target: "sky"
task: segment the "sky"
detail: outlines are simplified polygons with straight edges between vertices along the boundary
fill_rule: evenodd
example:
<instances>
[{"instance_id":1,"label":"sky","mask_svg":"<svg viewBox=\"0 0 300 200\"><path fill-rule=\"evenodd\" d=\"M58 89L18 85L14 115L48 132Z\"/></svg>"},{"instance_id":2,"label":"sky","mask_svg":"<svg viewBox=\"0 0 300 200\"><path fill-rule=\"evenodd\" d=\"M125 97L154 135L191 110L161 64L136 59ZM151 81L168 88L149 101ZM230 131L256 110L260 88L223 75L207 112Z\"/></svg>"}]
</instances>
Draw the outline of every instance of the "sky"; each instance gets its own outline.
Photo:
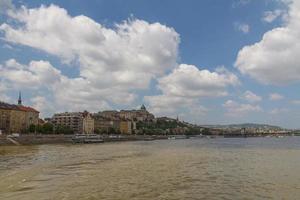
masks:
<instances>
[{"instance_id":1,"label":"sky","mask_svg":"<svg viewBox=\"0 0 300 200\"><path fill-rule=\"evenodd\" d=\"M144 103L148 110L158 116L178 117L182 120L198 124L263 123L277 125L287 128L300 128L300 96L299 92L300 80L300 2L296 0L178 0L91 0L87 1L73 0L43 0L39 1L27 0L0 0L0 101L16 103L19 91L22 92L23 104L34 107L40 111L42 117L51 117L55 112L88 110L90 112L115 109L137 109Z\"/></svg>"}]
</instances>

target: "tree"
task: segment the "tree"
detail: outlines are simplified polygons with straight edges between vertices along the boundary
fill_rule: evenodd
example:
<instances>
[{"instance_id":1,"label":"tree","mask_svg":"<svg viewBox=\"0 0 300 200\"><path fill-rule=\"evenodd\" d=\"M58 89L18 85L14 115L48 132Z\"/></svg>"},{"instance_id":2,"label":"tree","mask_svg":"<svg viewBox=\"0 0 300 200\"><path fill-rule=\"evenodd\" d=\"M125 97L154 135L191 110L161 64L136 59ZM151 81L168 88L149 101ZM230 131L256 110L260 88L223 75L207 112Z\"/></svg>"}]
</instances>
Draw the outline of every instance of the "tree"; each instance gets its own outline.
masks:
<instances>
[{"instance_id":1,"label":"tree","mask_svg":"<svg viewBox=\"0 0 300 200\"><path fill-rule=\"evenodd\" d=\"M74 133L73 130L69 127L61 125L58 125L55 130L55 133L58 134L73 134Z\"/></svg>"},{"instance_id":2,"label":"tree","mask_svg":"<svg viewBox=\"0 0 300 200\"><path fill-rule=\"evenodd\" d=\"M49 123L45 123L42 127L42 133L45 134L52 134L54 129L54 128L53 124Z\"/></svg>"},{"instance_id":3,"label":"tree","mask_svg":"<svg viewBox=\"0 0 300 200\"><path fill-rule=\"evenodd\" d=\"M36 126L33 124L31 124L28 129L28 132L31 133L35 133L36 130Z\"/></svg>"}]
</instances>

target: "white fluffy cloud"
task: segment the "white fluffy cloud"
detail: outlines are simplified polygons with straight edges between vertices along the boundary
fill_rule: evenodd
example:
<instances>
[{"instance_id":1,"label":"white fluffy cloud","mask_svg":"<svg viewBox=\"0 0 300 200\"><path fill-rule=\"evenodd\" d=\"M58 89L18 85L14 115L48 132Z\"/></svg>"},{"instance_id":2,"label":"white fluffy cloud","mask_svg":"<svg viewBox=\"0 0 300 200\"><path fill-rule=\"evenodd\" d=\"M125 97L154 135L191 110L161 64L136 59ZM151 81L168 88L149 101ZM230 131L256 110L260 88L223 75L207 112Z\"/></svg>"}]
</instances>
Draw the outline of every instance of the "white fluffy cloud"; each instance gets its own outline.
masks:
<instances>
[{"instance_id":1,"label":"white fluffy cloud","mask_svg":"<svg viewBox=\"0 0 300 200\"><path fill-rule=\"evenodd\" d=\"M284 96L280 95L282 94L275 93L273 93L269 95L269 99L272 101L278 101L284 99Z\"/></svg>"},{"instance_id":2,"label":"white fluffy cloud","mask_svg":"<svg viewBox=\"0 0 300 200\"><path fill-rule=\"evenodd\" d=\"M274 21L278 18L282 16L285 18L286 16L287 18L285 11L278 9L277 9L273 11L267 11L265 12L263 17L262 20L268 23L272 23Z\"/></svg>"},{"instance_id":3,"label":"white fluffy cloud","mask_svg":"<svg viewBox=\"0 0 300 200\"><path fill-rule=\"evenodd\" d=\"M51 87L61 80L61 72L56 69L47 61L33 61L28 64L30 65L23 65L19 63L14 59L9 59L11 60L6 61L4 65L0 65L0 80L4 81L9 84L15 88L29 88L33 89L38 88L42 86L46 86Z\"/></svg>"},{"instance_id":4,"label":"white fluffy cloud","mask_svg":"<svg viewBox=\"0 0 300 200\"><path fill-rule=\"evenodd\" d=\"M229 86L235 86L239 84L238 78L233 74L228 71L224 68L218 68L215 72L211 72L208 70L201 70L196 67L197 66L182 64L175 69L168 75L159 79L159 89L166 95L170 96L185 97L185 98L194 97L198 98L203 97L212 97L225 96L227 95L226 88Z\"/></svg>"},{"instance_id":5,"label":"white fluffy cloud","mask_svg":"<svg viewBox=\"0 0 300 200\"><path fill-rule=\"evenodd\" d=\"M14 5L12 4L12 0L0 0L0 14L3 13L5 13L9 10L14 9Z\"/></svg>"},{"instance_id":6,"label":"white fluffy cloud","mask_svg":"<svg viewBox=\"0 0 300 200\"><path fill-rule=\"evenodd\" d=\"M254 112L261 112L262 110L262 109L259 105L243 104L236 102L232 100L227 100L223 105L223 106L226 110L228 116L237 117L241 116Z\"/></svg>"},{"instance_id":7,"label":"white fluffy cloud","mask_svg":"<svg viewBox=\"0 0 300 200\"><path fill-rule=\"evenodd\" d=\"M158 82L158 88L162 91L162 95L152 96L148 96L144 98L149 104L152 111L157 114L166 113L170 113L181 107L190 108L190 111L197 109L204 111L207 110L199 104L200 100L206 97L218 97L227 95L227 88L230 86L237 86L239 82L238 78L233 74L228 71L223 67L217 69L214 73L207 70L201 70L196 67L197 66L181 64L168 75L159 79Z\"/></svg>"},{"instance_id":8,"label":"white fluffy cloud","mask_svg":"<svg viewBox=\"0 0 300 200\"><path fill-rule=\"evenodd\" d=\"M0 79L0 101L5 101L7 102L11 100L6 94L7 88L6 84L2 81Z\"/></svg>"},{"instance_id":9,"label":"white fluffy cloud","mask_svg":"<svg viewBox=\"0 0 300 200\"><path fill-rule=\"evenodd\" d=\"M300 100L296 99L298 100L293 100L289 102L296 105L300 105Z\"/></svg>"},{"instance_id":10,"label":"white fluffy cloud","mask_svg":"<svg viewBox=\"0 0 300 200\"><path fill-rule=\"evenodd\" d=\"M278 85L287 84L300 81L300 60L298 59L300 52L300 1L294 1L289 4L288 18L284 26L274 29L265 33L261 41L253 45L247 46L240 50L235 65L241 72L242 74L246 74L262 83Z\"/></svg>"},{"instance_id":11,"label":"white fluffy cloud","mask_svg":"<svg viewBox=\"0 0 300 200\"><path fill-rule=\"evenodd\" d=\"M233 8L240 7L238 6L243 6L251 2L251 0L235 0L232 5Z\"/></svg>"},{"instance_id":12,"label":"white fluffy cloud","mask_svg":"<svg viewBox=\"0 0 300 200\"><path fill-rule=\"evenodd\" d=\"M71 78L62 75L55 67L49 67L50 63L43 61L34 61L27 66L20 65L13 60L7 62L13 62L11 69L8 64L1 68L2 78L20 85L29 87L40 85L45 82L51 85L51 81L57 81L53 95L56 101L66 105L72 105L72 109L91 108L108 108L111 102L125 105L133 102L137 97L136 90L147 89L151 80L163 76L166 72L171 70L177 65L179 37L175 30L159 23L149 23L145 21L136 19L125 21L112 28L108 28L83 15L73 17L68 14L66 10L55 5L29 9L24 6L17 10L9 12L9 17L15 21L11 24L5 23L0 26L0 30L7 42L32 47L58 57L64 62L72 66L75 63L79 63L79 77Z\"/></svg>"},{"instance_id":13,"label":"white fluffy cloud","mask_svg":"<svg viewBox=\"0 0 300 200\"><path fill-rule=\"evenodd\" d=\"M250 31L250 25L249 25L245 23L235 23L235 28L239 31L245 34L248 34Z\"/></svg>"},{"instance_id":14,"label":"white fluffy cloud","mask_svg":"<svg viewBox=\"0 0 300 200\"><path fill-rule=\"evenodd\" d=\"M89 80L92 86L105 88L109 86L116 86L128 89L143 89L147 88L149 83L152 78L163 74L168 70L174 67L176 63L179 40L179 35L172 29L158 23L148 24L150 23L140 20L129 20L117 25L114 29L107 28L85 16L79 16L73 17L69 15L66 10L54 5L47 7L43 6L35 9L28 9L24 7L14 13L10 13L10 17L22 24L21 27L16 28L8 24L1 24L0 29L4 34L5 40L13 43L20 44L43 50L48 53L58 56L65 62L76 61L80 62L80 76Z\"/></svg>"},{"instance_id":15,"label":"white fluffy cloud","mask_svg":"<svg viewBox=\"0 0 300 200\"><path fill-rule=\"evenodd\" d=\"M289 109L285 108L275 108L273 109L268 113L272 115L277 115L289 112Z\"/></svg>"},{"instance_id":16,"label":"white fluffy cloud","mask_svg":"<svg viewBox=\"0 0 300 200\"><path fill-rule=\"evenodd\" d=\"M247 101L252 103L261 101L262 99L263 98L250 91L247 91L243 94L242 99L243 99Z\"/></svg>"}]
</instances>

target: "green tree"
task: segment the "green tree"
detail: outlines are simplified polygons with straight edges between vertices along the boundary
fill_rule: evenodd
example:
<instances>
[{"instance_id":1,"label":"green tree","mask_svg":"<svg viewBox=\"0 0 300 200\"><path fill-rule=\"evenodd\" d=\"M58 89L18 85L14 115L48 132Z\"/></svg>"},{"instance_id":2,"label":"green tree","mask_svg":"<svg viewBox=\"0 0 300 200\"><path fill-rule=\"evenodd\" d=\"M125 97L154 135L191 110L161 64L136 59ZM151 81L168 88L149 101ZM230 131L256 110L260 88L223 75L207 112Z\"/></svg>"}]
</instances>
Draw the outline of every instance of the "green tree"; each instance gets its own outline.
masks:
<instances>
[{"instance_id":1,"label":"green tree","mask_svg":"<svg viewBox=\"0 0 300 200\"><path fill-rule=\"evenodd\" d=\"M43 124L41 133L42 132L44 134L53 134L54 127L53 124L49 123L44 123L46 124Z\"/></svg>"},{"instance_id":2,"label":"green tree","mask_svg":"<svg viewBox=\"0 0 300 200\"><path fill-rule=\"evenodd\" d=\"M28 129L28 132L31 133L35 133L36 130L36 126L33 124L31 124Z\"/></svg>"},{"instance_id":3,"label":"green tree","mask_svg":"<svg viewBox=\"0 0 300 200\"><path fill-rule=\"evenodd\" d=\"M58 125L55 130L55 133L58 134L73 134L74 133L73 130L69 127L61 125Z\"/></svg>"}]
</instances>

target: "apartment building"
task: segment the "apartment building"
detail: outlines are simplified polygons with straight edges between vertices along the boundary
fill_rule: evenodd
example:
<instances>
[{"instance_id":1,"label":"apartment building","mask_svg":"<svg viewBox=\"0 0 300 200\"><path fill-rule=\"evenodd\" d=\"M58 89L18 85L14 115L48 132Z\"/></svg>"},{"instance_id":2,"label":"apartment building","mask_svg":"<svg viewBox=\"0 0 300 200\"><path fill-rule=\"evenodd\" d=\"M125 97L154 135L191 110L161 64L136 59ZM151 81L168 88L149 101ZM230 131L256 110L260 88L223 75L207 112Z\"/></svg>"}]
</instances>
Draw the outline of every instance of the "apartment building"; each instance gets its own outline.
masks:
<instances>
[{"instance_id":1,"label":"apartment building","mask_svg":"<svg viewBox=\"0 0 300 200\"><path fill-rule=\"evenodd\" d=\"M67 112L54 114L51 120L52 124L53 122L54 127L62 126L69 127L74 133L75 134L90 134L94 133L94 120L91 115L91 114L85 111L86 112Z\"/></svg>"}]
</instances>

